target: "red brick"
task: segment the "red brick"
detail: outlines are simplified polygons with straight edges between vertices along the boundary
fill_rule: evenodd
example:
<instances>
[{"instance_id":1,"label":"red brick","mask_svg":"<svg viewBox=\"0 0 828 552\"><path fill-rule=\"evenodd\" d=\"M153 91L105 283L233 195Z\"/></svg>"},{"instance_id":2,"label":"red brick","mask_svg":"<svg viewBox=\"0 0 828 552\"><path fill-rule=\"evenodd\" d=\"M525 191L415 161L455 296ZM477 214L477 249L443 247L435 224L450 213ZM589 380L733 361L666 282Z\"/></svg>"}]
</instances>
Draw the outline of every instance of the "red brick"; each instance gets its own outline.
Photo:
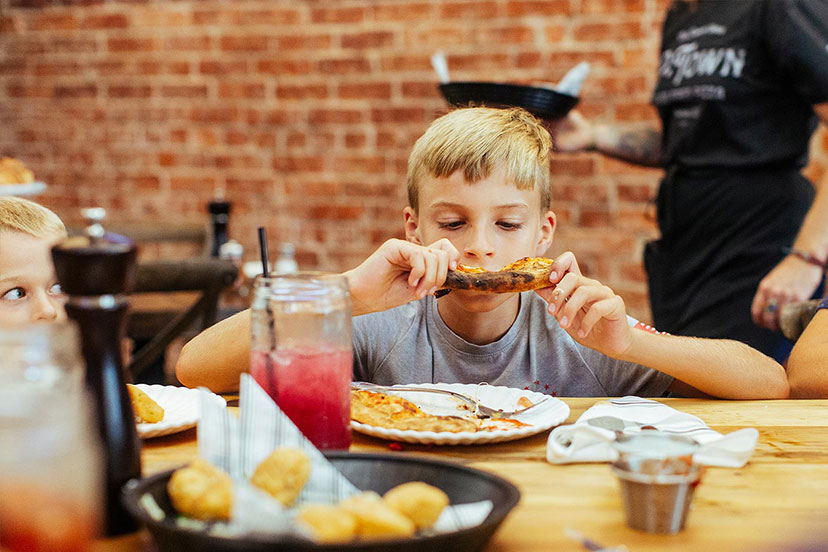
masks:
<instances>
[{"instance_id":1,"label":"red brick","mask_svg":"<svg viewBox=\"0 0 828 552\"><path fill-rule=\"evenodd\" d=\"M377 21L417 21L430 20L434 14L435 7L431 4L427 3L394 3L387 5L374 6L372 10L373 19Z\"/></svg>"},{"instance_id":2,"label":"red brick","mask_svg":"<svg viewBox=\"0 0 828 552\"><path fill-rule=\"evenodd\" d=\"M337 74L360 73L368 73L370 70L370 65L367 59L360 57L355 57L351 58L322 59L318 63L318 71L324 74Z\"/></svg>"},{"instance_id":3,"label":"red brick","mask_svg":"<svg viewBox=\"0 0 828 552\"><path fill-rule=\"evenodd\" d=\"M39 63L34 66L34 74L40 76L71 75L76 74L79 70L79 64L75 62L54 62L50 63Z\"/></svg>"},{"instance_id":4,"label":"red brick","mask_svg":"<svg viewBox=\"0 0 828 552\"><path fill-rule=\"evenodd\" d=\"M571 9L570 0L510 0L506 6L506 14L509 16L525 16L529 15L542 16L571 15Z\"/></svg>"},{"instance_id":5,"label":"red brick","mask_svg":"<svg viewBox=\"0 0 828 552\"><path fill-rule=\"evenodd\" d=\"M11 75L17 75L25 73L27 70L27 66L25 58L16 58L6 57L4 58L0 58L0 75L6 76Z\"/></svg>"},{"instance_id":6,"label":"red brick","mask_svg":"<svg viewBox=\"0 0 828 552\"><path fill-rule=\"evenodd\" d=\"M344 138L345 146L348 148L362 148L367 144L367 139L364 133L347 133Z\"/></svg>"},{"instance_id":7,"label":"red brick","mask_svg":"<svg viewBox=\"0 0 828 552\"><path fill-rule=\"evenodd\" d=\"M211 177L206 177L176 176L170 178L170 186L172 191L180 190L180 191L203 190L212 190L215 185L215 179Z\"/></svg>"},{"instance_id":8,"label":"red brick","mask_svg":"<svg viewBox=\"0 0 828 552\"><path fill-rule=\"evenodd\" d=\"M109 38L107 41L107 47L110 52L123 52L146 51L154 51L155 45L153 38Z\"/></svg>"},{"instance_id":9,"label":"red brick","mask_svg":"<svg viewBox=\"0 0 828 552\"><path fill-rule=\"evenodd\" d=\"M415 28L405 31L404 36L405 45L419 48L431 47L435 49L443 49L452 46L461 46L466 45L475 41L475 30L468 28L461 28L455 25L432 25L425 28Z\"/></svg>"},{"instance_id":10,"label":"red brick","mask_svg":"<svg viewBox=\"0 0 828 552\"><path fill-rule=\"evenodd\" d=\"M361 83L357 84L340 84L338 91L338 97L346 99L362 99L366 98L377 99L389 99L391 96L391 87L390 83Z\"/></svg>"},{"instance_id":11,"label":"red brick","mask_svg":"<svg viewBox=\"0 0 828 552\"><path fill-rule=\"evenodd\" d=\"M574 157L559 155L554 157L550 163L550 173L553 175L564 175L589 176L595 174L595 160L590 157Z\"/></svg>"},{"instance_id":12,"label":"red brick","mask_svg":"<svg viewBox=\"0 0 828 552\"><path fill-rule=\"evenodd\" d=\"M320 99L328 97L328 85L323 83L318 83L314 84L308 84L291 86L285 85L276 86L276 97L283 99L298 99L315 98Z\"/></svg>"},{"instance_id":13,"label":"red brick","mask_svg":"<svg viewBox=\"0 0 828 552\"><path fill-rule=\"evenodd\" d=\"M224 81L219 83L219 98L232 99L256 99L265 97L265 85L260 83L250 83L228 82Z\"/></svg>"},{"instance_id":14,"label":"red brick","mask_svg":"<svg viewBox=\"0 0 828 552\"><path fill-rule=\"evenodd\" d=\"M465 1L463 2L446 2L441 6L440 15L441 18L461 18L467 21L477 19L489 19L498 15L498 7L496 2L490 1L479 1L469 2Z\"/></svg>"},{"instance_id":15,"label":"red brick","mask_svg":"<svg viewBox=\"0 0 828 552\"><path fill-rule=\"evenodd\" d=\"M596 41L612 41L630 39L640 39L645 37L640 21L628 21L630 22L607 23L588 23L576 26L574 29L574 39L587 42Z\"/></svg>"},{"instance_id":16,"label":"red brick","mask_svg":"<svg viewBox=\"0 0 828 552\"><path fill-rule=\"evenodd\" d=\"M544 63L543 59L539 52L520 52L515 59L515 67L522 68L529 68L548 67L548 63Z\"/></svg>"},{"instance_id":17,"label":"red brick","mask_svg":"<svg viewBox=\"0 0 828 552\"><path fill-rule=\"evenodd\" d=\"M161 96L169 98L207 98L207 85L170 85L161 87Z\"/></svg>"},{"instance_id":18,"label":"red brick","mask_svg":"<svg viewBox=\"0 0 828 552\"><path fill-rule=\"evenodd\" d=\"M478 39L481 43L488 44L498 43L511 44L522 44L533 43L535 40L535 32L531 27L522 25L515 25L515 26L483 28L478 31Z\"/></svg>"},{"instance_id":19,"label":"red brick","mask_svg":"<svg viewBox=\"0 0 828 552\"><path fill-rule=\"evenodd\" d=\"M330 48L332 43L332 37L329 35L281 35L276 38L278 50L317 50Z\"/></svg>"},{"instance_id":20,"label":"red brick","mask_svg":"<svg viewBox=\"0 0 828 552\"><path fill-rule=\"evenodd\" d=\"M234 106L222 106L220 107L196 107L192 109L190 116L190 121L201 123L225 123L237 121L239 118L239 110Z\"/></svg>"},{"instance_id":21,"label":"red brick","mask_svg":"<svg viewBox=\"0 0 828 552\"><path fill-rule=\"evenodd\" d=\"M360 23L364 21L365 15L365 9L356 7L354 8L323 8L313 9L311 13L311 18L314 23Z\"/></svg>"},{"instance_id":22,"label":"red brick","mask_svg":"<svg viewBox=\"0 0 828 552\"><path fill-rule=\"evenodd\" d=\"M39 14L31 18L28 24L28 28L35 31L68 30L73 30L78 28L78 22L74 15L70 13L48 13L44 14Z\"/></svg>"},{"instance_id":23,"label":"red brick","mask_svg":"<svg viewBox=\"0 0 828 552\"><path fill-rule=\"evenodd\" d=\"M232 73L246 73L248 70L248 63L243 60L203 60L199 62L199 72L203 74L216 75L224 75Z\"/></svg>"},{"instance_id":24,"label":"red brick","mask_svg":"<svg viewBox=\"0 0 828 552\"><path fill-rule=\"evenodd\" d=\"M585 14L603 14L623 12L630 13L640 13L645 11L646 6L644 0L582 0L581 7L581 12Z\"/></svg>"},{"instance_id":25,"label":"red brick","mask_svg":"<svg viewBox=\"0 0 828 552\"><path fill-rule=\"evenodd\" d=\"M273 158L272 168L278 171L291 172L317 172L323 169L324 162L324 158L320 156L295 156L285 157L281 156Z\"/></svg>"},{"instance_id":26,"label":"red brick","mask_svg":"<svg viewBox=\"0 0 828 552\"><path fill-rule=\"evenodd\" d=\"M129 26L129 20L125 14L121 13L109 13L107 14L88 15L83 21L81 25L82 28L91 29L122 29Z\"/></svg>"},{"instance_id":27,"label":"red brick","mask_svg":"<svg viewBox=\"0 0 828 552\"><path fill-rule=\"evenodd\" d=\"M481 54L455 55L449 56L448 64L451 69L468 70L493 69L501 70L509 67L510 60L507 54Z\"/></svg>"},{"instance_id":28,"label":"red brick","mask_svg":"<svg viewBox=\"0 0 828 552\"><path fill-rule=\"evenodd\" d=\"M312 207L308 209L308 217L312 219L341 220L351 220L360 218L364 211L364 207L358 206L327 205Z\"/></svg>"},{"instance_id":29,"label":"red brick","mask_svg":"<svg viewBox=\"0 0 828 552\"><path fill-rule=\"evenodd\" d=\"M260 72L270 74L309 74L311 71L311 63L306 59L286 60L282 59L280 60L264 60L259 62L256 69Z\"/></svg>"},{"instance_id":30,"label":"red brick","mask_svg":"<svg viewBox=\"0 0 828 552\"><path fill-rule=\"evenodd\" d=\"M199 36L175 36L171 37L165 41L165 49L169 50L188 51L206 51L211 49L212 41L211 37L206 35Z\"/></svg>"},{"instance_id":31,"label":"red brick","mask_svg":"<svg viewBox=\"0 0 828 552\"><path fill-rule=\"evenodd\" d=\"M286 193L294 195L321 196L329 198L335 196L340 185L335 181L306 181L302 182L298 181L290 181L286 183Z\"/></svg>"},{"instance_id":32,"label":"red brick","mask_svg":"<svg viewBox=\"0 0 828 552\"><path fill-rule=\"evenodd\" d=\"M98 88L95 84L84 84L86 85L70 86L55 86L55 98L93 98L97 96Z\"/></svg>"},{"instance_id":33,"label":"red brick","mask_svg":"<svg viewBox=\"0 0 828 552\"><path fill-rule=\"evenodd\" d=\"M230 23L237 25L248 25L252 24L259 25L272 25L295 24L300 22L301 18L300 12L295 9L258 9L254 10L244 9L235 9L230 12Z\"/></svg>"},{"instance_id":34,"label":"red brick","mask_svg":"<svg viewBox=\"0 0 828 552\"><path fill-rule=\"evenodd\" d=\"M0 31L4 33L9 33L9 34L22 32L23 24L21 18L14 17L10 17L5 15L0 15Z\"/></svg>"},{"instance_id":35,"label":"red brick","mask_svg":"<svg viewBox=\"0 0 828 552\"><path fill-rule=\"evenodd\" d=\"M386 168L386 161L384 157L378 156L370 156L357 155L353 156L340 156L335 158L333 164L338 171L347 172L362 172L374 174L384 172Z\"/></svg>"},{"instance_id":36,"label":"red brick","mask_svg":"<svg viewBox=\"0 0 828 552\"><path fill-rule=\"evenodd\" d=\"M617 120L632 121L640 121L653 120L657 114L654 107L648 103L621 103L616 105L615 111Z\"/></svg>"},{"instance_id":37,"label":"red brick","mask_svg":"<svg viewBox=\"0 0 828 552\"><path fill-rule=\"evenodd\" d=\"M567 28L562 25L547 25L544 30L544 36L546 41L550 43L558 43L563 41Z\"/></svg>"},{"instance_id":38,"label":"red brick","mask_svg":"<svg viewBox=\"0 0 828 552\"><path fill-rule=\"evenodd\" d=\"M580 219L580 225L587 228L606 227L611 226L611 221L612 221L610 213L605 209L583 208L581 212Z\"/></svg>"},{"instance_id":39,"label":"red brick","mask_svg":"<svg viewBox=\"0 0 828 552\"><path fill-rule=\"evenodd\" d=\"M111 98L149 98L152 94L152 90L150 86L146 85L137 86L127 85L112 85L107 88L107 95Z\"/></svg>"},{"instance_id":40,"label":"red brick","mask_svg":"<svg viewBox=\"0 0 828 552\"><path fill-rule=\"evenodd\" d=\"M188 139L189 131L186 129L171 129L170 132L170 141L174 143L186 143Z\"/></svg>"},{"instance_id":41,"label":"red brick","mask_svg":"<svg viewBox=\"0 0 828 552\"><path fill-rule=\"evenodd\" d=\"M441 95L437 84L432 81L428 81L424 82L402 82L402 93L404 97L424 98L435 97L440 97Z\"/></svg>"},{"instance_id":42,"label":"red brick","mask_svg":"<svg viewBox=\"0 0 828 552\"><path fill-rule=\"evenodd\" d=\"M394 34L386 31L376 31L374 32L365 32L353 34L346 34L341 37L341 44L343 48L363 49L376 48L392 45L394 40Z\"/></svg>"},{"instance_id":43,"label":"red brick","mask_svg":"<svg viewBox=\"0 0 828 552\"><path fill-rule=\"evenodd\" d=\"M158 162L160 166L165 167L175 166L176 157L174 153L170 152L162 152L158 154Z\"/></svg>"},{"instance_id":44,"label":"red brick","mask_svg":"<svg viewBox=\"0 0 828 552\"><path fill-rule=\"evenodd\" d=\"M312 110L309 114L309 122L312 124L352 124L362 122L362 112L358 110L332 109L325 110Z\"/></svg>"},{"instance_id":45,"label":"red brick","mask_svg":"<svg viewBox=\"0 0 828 552\"><path fill-rule=\"evenodd\" d=\"M223 36L220 40L220 46L222 50L229 51L265 51L268 47L268 37L263 35L249 35L245 36Z\"/></svg>"},{"instance_id":46,"label":"red brick","mask_svg":"<svg viewBox=\"0 0 828 552\"><path fill-rule=\"evenodd\" d=\"M98 43L93 39L84 38L73 33L71 36L60 36L50 39L47 49L54 53L90 53L98 51Z\"/></svg>"},{"instance_id":47,"label":"red brick","mask_svg":"<svg viewBox=\"0 0 828 552\"><path fill-rule=\"evenodd\" d=\"M429 55L424 54L418 55L409 55L389 56L381 58L381 67L383 71L430 71L433 75L433 70L431 66Z\"/></svg>"},{"instance_id":48,"label":"red brick","mask_svg":"<svg viewBox=\"0 0 828 552\"><path fill-rule=\"evenodd\" d=\"M411 122L420 123L425 121L425 109L418 107L411 107L407 108L397 107L399 108L375 109L371 109L371 121L378 123L387 122L398 123Z\"/></svg>"}]
</instances>

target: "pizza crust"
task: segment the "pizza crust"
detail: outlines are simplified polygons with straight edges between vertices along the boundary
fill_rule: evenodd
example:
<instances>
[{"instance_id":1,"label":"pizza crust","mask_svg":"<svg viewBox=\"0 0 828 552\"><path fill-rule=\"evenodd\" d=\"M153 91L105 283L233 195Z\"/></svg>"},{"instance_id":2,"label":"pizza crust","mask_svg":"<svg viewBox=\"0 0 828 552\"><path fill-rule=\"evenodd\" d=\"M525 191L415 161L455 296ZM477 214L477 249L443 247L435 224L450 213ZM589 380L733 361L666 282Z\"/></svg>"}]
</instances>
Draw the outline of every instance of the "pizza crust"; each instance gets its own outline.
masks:
<instances>
[{"instance_id":1,"label":"pizza crust","mask_svg":"<svg viewBox=\"0 0 828 552\"><path fill-rule=\"evenodd\" d=\"M460 265L457 270L449 271L443 287L435 294L439 297L453 290L470 290L494 293L510 293L535 290L551 286L549 278L552 271L554 259L525 257L510 264L495 272L491 272L475 267L467 267Z\"/></svg>"}]
</instances>

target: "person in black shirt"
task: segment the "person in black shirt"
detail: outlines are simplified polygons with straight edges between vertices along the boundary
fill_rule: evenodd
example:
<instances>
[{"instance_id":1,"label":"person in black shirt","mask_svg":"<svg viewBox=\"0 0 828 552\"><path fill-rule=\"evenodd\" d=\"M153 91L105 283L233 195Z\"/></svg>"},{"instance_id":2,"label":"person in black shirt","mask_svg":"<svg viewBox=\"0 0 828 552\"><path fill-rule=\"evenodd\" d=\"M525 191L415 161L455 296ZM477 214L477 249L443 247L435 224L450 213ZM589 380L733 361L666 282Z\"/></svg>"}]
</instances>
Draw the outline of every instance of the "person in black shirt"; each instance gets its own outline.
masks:
<instances>
[{"instance_id":1,"label":"person in black shirt","mask_svg":"<svg viewBox=\"0 0 828 552\"><path fill-rule=\"evenodd\" d=\"M657 83L652 100L661 118L661 128L590 124L577 112L552 125L557 151L595 150L636 163L666 168L656 201L661 238L648 244L645 257L654 322L657 329L676 334L738 339L778 359L785 358L790 347L778 331L778 312L785 303L809 299L819 288L828 251L828 179L817 189L799 173L807 160L809 140L819 121L828 122L828 0L674 0L664 22Z\"/></svg>"}]
</instances>

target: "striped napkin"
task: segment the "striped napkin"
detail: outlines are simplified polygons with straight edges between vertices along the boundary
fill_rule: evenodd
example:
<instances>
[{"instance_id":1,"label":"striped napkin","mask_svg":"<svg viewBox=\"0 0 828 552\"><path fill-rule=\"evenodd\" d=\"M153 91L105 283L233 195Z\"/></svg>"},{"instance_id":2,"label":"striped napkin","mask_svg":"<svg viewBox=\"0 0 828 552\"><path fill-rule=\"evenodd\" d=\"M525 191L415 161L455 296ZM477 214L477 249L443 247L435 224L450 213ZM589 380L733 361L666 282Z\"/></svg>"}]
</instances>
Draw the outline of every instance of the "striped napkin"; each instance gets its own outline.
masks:
<instances>
[{"instance_id":1,"label":"striped napkin","mask_svg":"<svg viewBox=\"0 0 828 552\"><path fill-rule=\"evenodd\" d=\"M619 455L612 445L618 430L627 435L642 431L642 426L652 426L659 430L692 438L700 445L694 456L694 461L703 465L738 468L744 466L754 451L758 438L758 431L753 428L746 428L724 435L710 428L698 417L685 413L653 400L632 396L602 401L585 411L574 424L557 427L550 433L547 444L547 460L552 463L613 462Z\"/></svg>"},{"instance_id":2,"label":"striped napkin","mask_svg":"<svg viewBox=\"0 0 828 552\"><path fill-rule=\"evenodd\" d=\"M202 416L198 426L198 442L199 456L229 473L236 483L232 528L238 533L276 534L295 533L295 526L290 522L298 507L307 504L334 504L361 491L342 475L298 429L249 374L242 374L240 385L240 414L238 418L204 394L201 402ZM278 502L249 484L249 480L259 463L277 448L295 448L304 451L312 462L310 476L291 509L285 511ZM450 506L445 509L432 529L436 532L450 532L478 525L486 519L493 507L491 500L482 502Z\"/></svg>"}]
</instances>

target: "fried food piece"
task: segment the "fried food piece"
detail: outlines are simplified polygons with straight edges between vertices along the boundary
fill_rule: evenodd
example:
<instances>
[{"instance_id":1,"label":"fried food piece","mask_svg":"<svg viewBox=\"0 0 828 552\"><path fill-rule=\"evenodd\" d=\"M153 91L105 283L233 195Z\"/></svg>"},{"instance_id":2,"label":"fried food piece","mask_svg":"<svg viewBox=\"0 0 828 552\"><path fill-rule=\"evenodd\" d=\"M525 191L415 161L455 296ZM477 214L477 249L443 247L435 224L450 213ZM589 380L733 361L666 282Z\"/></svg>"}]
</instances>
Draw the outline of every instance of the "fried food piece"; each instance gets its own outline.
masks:
<instances>
[{"instance_id":1,"label":"fried food piece","mask_svg":"<svg viewBox=\"0 0 828 552\"><path fill-rule=\"evenodd\" d=\"M22 162L16 159L3 156L0 160L0 184L12 184L29 183L34 182L34 176L31 170L27 169Z\"/></svg>"},{"instance_id":2,"label":"fried food piece","mask_svg":"<svg viewBox=\"0 0 828 552\"><path fill-rule=\"evenodd\" d=\"M127 384L127 387L137 423L156 423L162 421L164 416L164 409L155 401L139 388L131 384Z\"/></svg>"},{"instance_id":3,"label":"fried food piece","mask_svg":"<svg viewBox=\"0 0 828 552\"><path fill-rule=\"evenodd\" d=\"M445 492L438 488L419 481L415 481L399 485L389 490L383 497L385 504L414 522L418 530L429 528L436 522L443 510L449 503L449 499Z\"/></svg>"},{"instance_id":4,"label":"fried food piece","mask_svg":"<svg viewBox=\"0 0 828 552\"><path fill-rule=\"evenodd\" d=\"M298 449L282 448L274 451L258 465L251 479L252 484L264 490L285 506L290 506L299 494L307 481L310 474L310 460L304 452Z\"/></svg>"},{"instance_id":5,"label":"fried food piece","mask_svg":"<svg viewBox=\"0 0 828 552\"><path fill-rule=\"evenodd\" d=\"M495 272L486 271L477 267L467 267L460 264L456 270L450 270L447 274L446 280L443 286L435 295L440 296L444 295L451 290L471 290L495 293L507 293L527 291L548 287L552 285L549 278L552 271L553 259L524 257L510 264Z\"/></svg>"},{"instance_id":6,"label":"fried food piece","mask_svg":"<svg viewBox=\"0 0 828 552\"><path fill-rule=\"evenodd\" d=\"M232 480L227 473L201 459L196 459L189 466L176 470L172 475L167 485L167 490L173 506L180 513L186 516L206 521L213 520L229 520L232 507Z\"/></svg>"},{"instance_id":7,"label":"fried food piece","mask_svg":"<svg viewBox=\"0 0 828 552\"><path fill-rule=\"evenodd\" d=\"M403 537L413 535L416 530L415 523L387 505L377 493L368 491L361 493L340 502L337 507L354 515L357 521L357 533L360 538L367 539L377 539Z\"/></svg>"},{"instance_id":8,"label":"fried food piece","mask_svg":"<svg viewBox=\"0 0 828 552\"><path fill-rule=\"evenodd\" d=\"M357 533L357 518L347 510L338 507L327 505L309 505L301 508L297 515L297 520L308 528L311 532L315 541L322 543L345 542L355 539Z\"/></svg>"},{"instance_id":9,"label":"fried food piece","mask_svg":"<svg viewBox=\"0 0 828 552\"><path fill-rule=\"evenodd\" d=\"M362 390L351 390L351 419L364 424L392 429L443 432L476 432L479 428L473 420L457 416L435 416L422 411L416 404L402 397L396 395Z\"/></svg>"}]
</instances>

